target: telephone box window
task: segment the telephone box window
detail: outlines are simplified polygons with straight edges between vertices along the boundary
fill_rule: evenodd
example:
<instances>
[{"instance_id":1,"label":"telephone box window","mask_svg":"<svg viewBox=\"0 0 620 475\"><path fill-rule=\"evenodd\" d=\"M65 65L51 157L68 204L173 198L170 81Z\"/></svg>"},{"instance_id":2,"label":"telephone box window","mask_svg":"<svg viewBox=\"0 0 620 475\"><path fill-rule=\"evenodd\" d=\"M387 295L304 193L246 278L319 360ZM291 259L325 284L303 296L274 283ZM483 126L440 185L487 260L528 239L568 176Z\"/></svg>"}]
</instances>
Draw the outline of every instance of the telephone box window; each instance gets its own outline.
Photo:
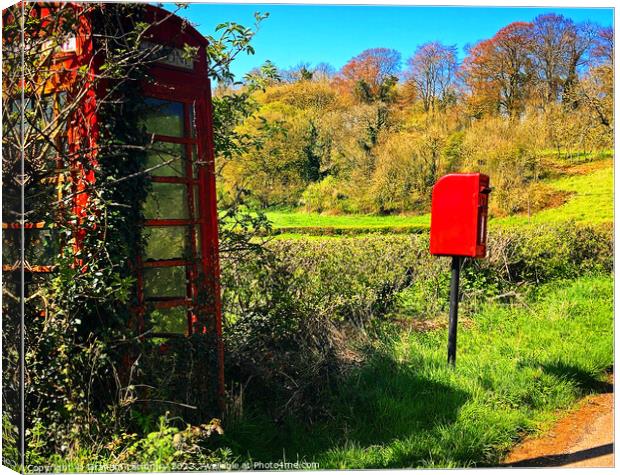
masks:
<instances>
[{"instance_id":1,"label":"telephone box window","mask_svg":"<svg viewBox=\"0 0 620 475\"><path fill-rule=\"evenodd\" d=\"M144 314L144 324L151 327L153 336L162 333L190 334L189 318L192 314L191 308L196 296L196 283L191 280L198 274L200 231L197 176L193 173L200 137L194 132L195 110L195 101L180 102L156 98L146 98L149 110L144 122L147 132L154 134L155 141L147 154L145 169L150 170L151 188L143 206L145 225L144 233L145 249L141 257L142 267L139 284Z\"/></svg>"},{"instance_id":2,"label":"telephone box window","mask_svg":"<svg viewBox=\"0 0 620 475\"><path fill-rule=\"evenodd\" d=\"M187 282L186 267L151 267L143 269L144 283L144 294L147 299L168 298L173 297L183 299L186 294Z\"/></svg>"},{"instance_id":3,"label":"telephone box window","mask_svg":"<svg viewBox=\"0 0 620 475\"><path fill-rule=\"evenodd\" d=\"M153 333L176 334L188 334L188 312L186 307L174 307L172 308L166 308L156 309L151 312L149 318L149 325Z\"/></svg>"},{"instance_id":4,"label":"telephone box window","mask_svg":"<svg viewBox=\"0 0 620 475\"><path fill-rule=\"evenodd\" d=\"M144 214L146 219L189 219L188 205L187 200L187 188L184 184L152 182L152 189L147 198L144 205Z\"/></svg>"},{"instance_id":5,"label":"telephone box window","mask_svg":"<svg viewBox=\"0 0 620 475\"><path fill-rule=\"evenodd\" d=\"M184 137L184 104L180 102L161 100L147 97L146 101L148 108L147 116L145 119L145 124L147 132L157 135L176 137Z\"/></svg>"},{"instance_id":6,"label":"telephone box window","mask_svg":"<svg viewBox=\"0 0 620 475\"><path fill-rule=\"evenodd\" d=\"M185 146L182 144L167 142L156 142L153 146L147 153L146 169L149 169L152 176L185 176L186 172L186 159Z\"/></svg>"},{"instance_id":7,"label":"telephone box window","mask_svg":"<svg viewBox=\"0 0 620 475\"><path fill-rule=\"evenodd\" d=\"M168 226L164 227L146 227L144 232L146 241L145 259L150 260L181 259L191 257L191 251L189 237L189 228L185 226Z\"/></svg>"}]
</instances>

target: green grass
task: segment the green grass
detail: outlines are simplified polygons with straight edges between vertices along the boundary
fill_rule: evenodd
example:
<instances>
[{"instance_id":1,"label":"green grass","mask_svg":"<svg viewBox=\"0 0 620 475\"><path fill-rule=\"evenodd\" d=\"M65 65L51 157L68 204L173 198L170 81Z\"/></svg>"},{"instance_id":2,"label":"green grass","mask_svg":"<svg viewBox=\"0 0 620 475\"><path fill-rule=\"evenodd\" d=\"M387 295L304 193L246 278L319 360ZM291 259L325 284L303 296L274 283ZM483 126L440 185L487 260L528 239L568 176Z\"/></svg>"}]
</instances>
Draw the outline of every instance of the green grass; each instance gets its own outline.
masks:
<instances>
[{"instance_id":1,"label":"green grass","mask_svg":"<svg viewBox=\"0 0 620 475\"><path fill-rule=\"evenodd\" d=\"M525 216L512 216L491 221L491 224L508 225L520 225L530 223L544 223L570 220L593 223L613 221L613 167L597 170L585 175L573 175L549 181L549 185L559 190L575 193L563 206L543 210L529 217Z\"/></svg>"},{"instance_id":2,"label":"green grass","mask_svg":"<svg viewBox=\"0 0 620 475\"><path fill-rule=\"evenodd\" d=\"M446 330L392 334L379 348L369 350L365 364L350 375L348 381L332 389L332 395L325 399L325 409L329 416L308 427L291 420L275 425L266 418L247 416L227 432L234 452L243 458L265 461L288 459L320 462L320 468L457 467L497 465L508 449L525 433L548 427L559 411L570 407L580 396L604 388L603 372L613 364L613 279L608 275L542 285L526 306L488 304L472 317L472 324L459 329L457 365L455 371L446 367Z\"/></svg>"},{"instance_id":3,"label":"green grass","mask_svg":"<svg viewBox=\"0 0 620 475\"><path fill-rule=\"evenodd\" d=\"M316 213L309 213L293 211L270 211L265 214L272 222L274 228L340 228L344 229L351 228L367 228L371 230L375 228L389 227L393 228L400 227L409 227L428 226L430 222L430 214L416 216L412 215L390 215L386 216L370 215L328 215Z\"/></svg>"}]
</instances>

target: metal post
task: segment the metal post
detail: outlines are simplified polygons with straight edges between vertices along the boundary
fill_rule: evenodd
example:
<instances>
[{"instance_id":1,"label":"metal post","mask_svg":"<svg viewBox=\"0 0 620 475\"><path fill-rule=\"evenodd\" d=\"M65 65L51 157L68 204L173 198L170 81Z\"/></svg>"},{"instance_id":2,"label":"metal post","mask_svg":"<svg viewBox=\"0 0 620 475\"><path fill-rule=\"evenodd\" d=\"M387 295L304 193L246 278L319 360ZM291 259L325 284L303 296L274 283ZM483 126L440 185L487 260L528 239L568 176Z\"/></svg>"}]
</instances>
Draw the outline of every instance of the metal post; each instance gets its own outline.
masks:
<instances>
[{"instance_id":1,"label":"metal post","mask_svg":"<svg viewBox=\"0 0 620 475\"><path fill-rule=\"evenodd\" d=\"M460 265L461 259L459 256L452 256L451 273L450 300L449 320L448 343L448 364L454 367L456 359L457 331L459 292Z\"/></svg>"}]
</instances>

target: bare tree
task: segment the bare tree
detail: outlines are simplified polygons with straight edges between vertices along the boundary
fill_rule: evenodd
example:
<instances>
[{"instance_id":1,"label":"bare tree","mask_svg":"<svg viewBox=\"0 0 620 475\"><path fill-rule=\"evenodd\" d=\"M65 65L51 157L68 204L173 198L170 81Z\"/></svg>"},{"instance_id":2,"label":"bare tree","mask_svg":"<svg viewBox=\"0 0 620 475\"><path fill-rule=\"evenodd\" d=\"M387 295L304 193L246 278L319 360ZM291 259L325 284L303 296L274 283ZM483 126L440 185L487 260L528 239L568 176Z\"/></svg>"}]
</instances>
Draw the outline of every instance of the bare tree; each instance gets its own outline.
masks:
<instances>
[{"instance_id":1,"label":"bare tree","mask_svg":"<svg viewBox=\"0 0 620 475\"><path fill-rule=\"evenodd\" d=\"M415 53L408 61L407 79L414 84L422 100L425 112L437 107L437 102L444 103L452 88L457 67L456 52L456 46L444 45L438 42L431 42L420 45Z\"/></svg>"},{"instance_id":2,"label":"bare tree","mask_svg":"<svg viewBox=\"0 0 620 475\"><path fill-rule=\"evenodd\" d=\"M533 62L544 103L554 102L560 99L562 87L568 73L568 66L571 55L571 45L574 41L576 33L576 28L573 21L560 15L552 13L538 16L534 19L531 32L532 36L532 54Z\"/></svg>"}]
</instances>

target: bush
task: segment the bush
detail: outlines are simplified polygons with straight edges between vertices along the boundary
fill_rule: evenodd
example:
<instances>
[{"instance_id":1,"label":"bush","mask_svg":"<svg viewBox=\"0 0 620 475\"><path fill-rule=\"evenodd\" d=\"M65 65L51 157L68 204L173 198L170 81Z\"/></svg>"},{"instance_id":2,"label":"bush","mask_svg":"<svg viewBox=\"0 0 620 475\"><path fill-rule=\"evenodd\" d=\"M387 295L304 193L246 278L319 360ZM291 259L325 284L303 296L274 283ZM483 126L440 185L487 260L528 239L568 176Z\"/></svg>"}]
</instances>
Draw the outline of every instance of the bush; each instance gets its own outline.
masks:
<instances>
[{"instance_id":1,"label":"bush","mask_svg":"<svg viewBox=\"0 0 620 475\"><path fill-rule=\"evenodd\" d=\"M270 246L294 278L291 284L315 314L324 315L333 321L346 321L363 328L371 319L384 316L397 302L399 291L412 286L416 291L420 316L433 316L447 307L447 284L449 265L447 258L436 259L429 254L428 233L396 236L371 236L323 240L280 240L272 242ZM573 278L588 272L612 271L613 247L611 225L588 226L567 223L562 225L535 226L516 229L500 229L492 231L489 238L487 259L476 260L466 259L463 266L461 289L466 303L476 304L480 298L498 295L523 284L537 284L559 278Z\"/></svg>"},{"instance_id":2,"label":"bush","mask_svg":"<svg viewBox=\"0 0 620 475\"><path fill-rule=\"evenodd\" d=\"M330 175L318 182L310 183L302 195L300 203L307 212L340 211L347 211L347 196L342 190L342 186L334 176Z\"/></svg>"},{"instance_id":3,"label":"bush","mask_svg":"<svg viewBox=\"0 0 620 475\"><path fill-rule=\"evenodd\" d=\"M282 239L269 242L260 254L250 255L225 268L226 341L228 362L228 376L243 383L255 402L269 395L265 405L280 416L287 410L311 417L321 410L321 394L330 388L356 359L356 343L367 343L368 331L383 323L405 298L410 317L421 319L435 317L447 311L450 267L448 258L435 258L429 254L429 235L421 234L390 236L378 235L332 239ZM604 225L588 226L568 224L491 230L488 259L464 261L461 284L463 313L467 314L485 300L518 296L517 291L554 279L574 278L587 273L611 271L613 259L612 227Z\"/></svg>"}]
</instances>

